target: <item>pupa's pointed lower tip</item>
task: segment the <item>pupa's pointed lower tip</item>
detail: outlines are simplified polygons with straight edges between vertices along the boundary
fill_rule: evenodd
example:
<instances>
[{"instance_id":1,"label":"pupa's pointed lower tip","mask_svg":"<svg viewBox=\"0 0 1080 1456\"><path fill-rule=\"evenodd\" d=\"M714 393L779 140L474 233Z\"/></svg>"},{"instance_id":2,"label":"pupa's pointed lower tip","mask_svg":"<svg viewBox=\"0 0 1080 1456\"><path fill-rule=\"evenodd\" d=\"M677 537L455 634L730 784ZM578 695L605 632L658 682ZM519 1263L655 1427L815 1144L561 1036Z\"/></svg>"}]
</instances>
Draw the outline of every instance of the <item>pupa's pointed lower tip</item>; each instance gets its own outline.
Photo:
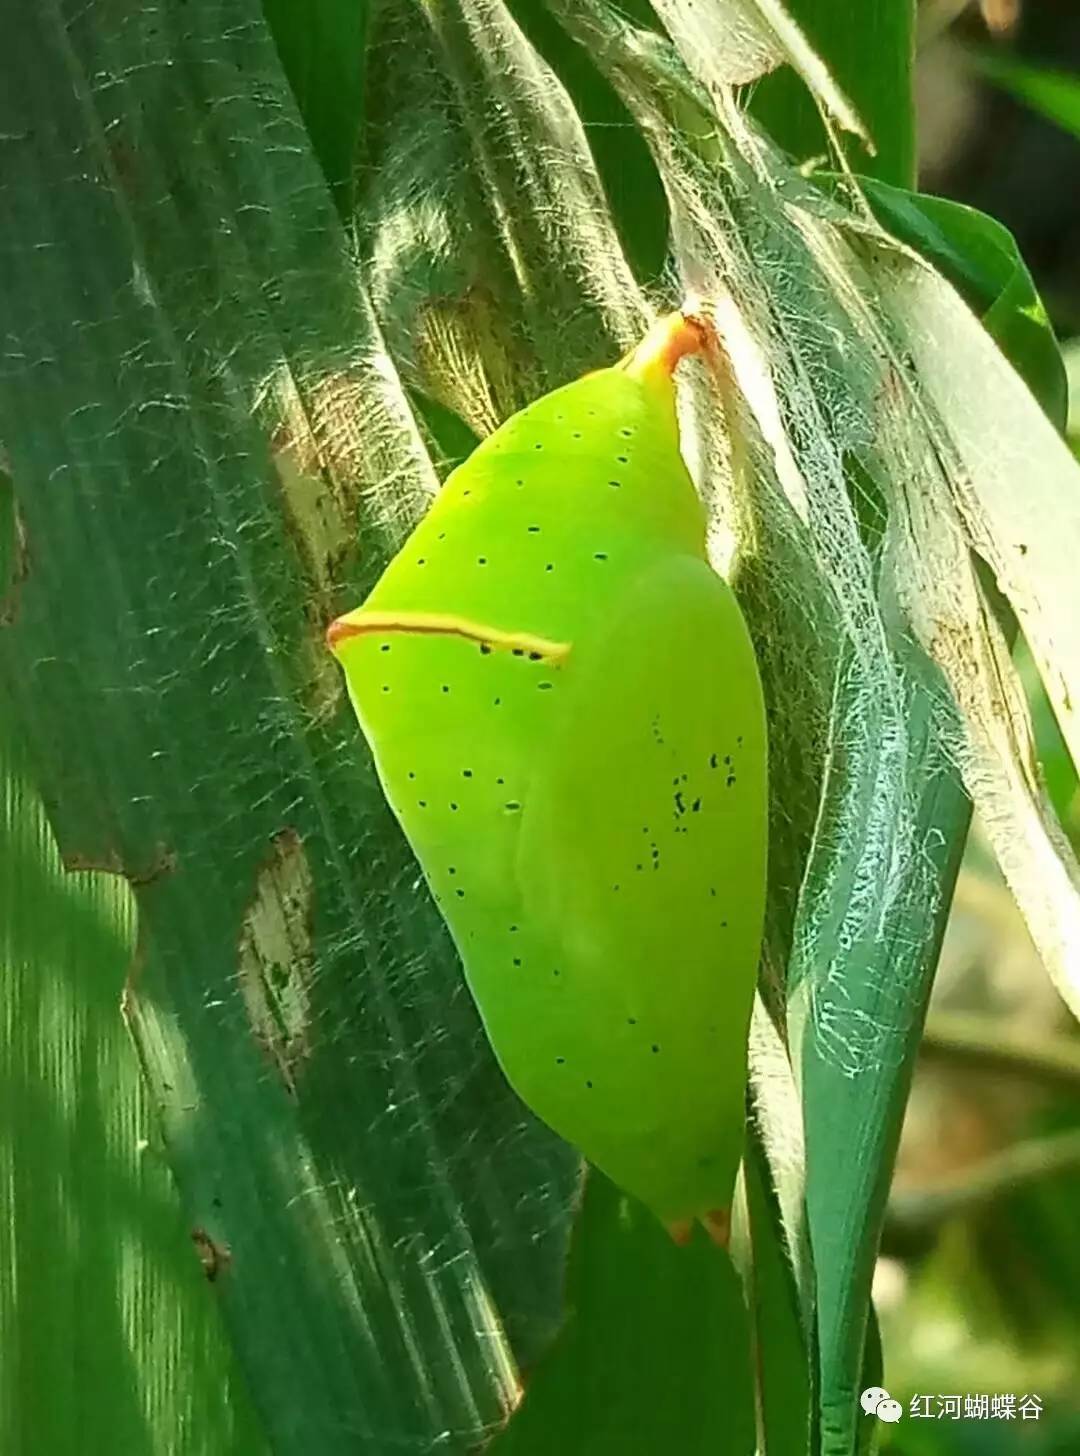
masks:
<instances>
[{"instance_id":1,"label":"pupa's pointed lower tip","mask_svg":"<svg viewBox=\"0 0 1080 1456\"><path fill-rule=\"evenodd\" d=\"M693 1232L693 1219L681 1219L667 1222L665 1227L673 1242L678 1246L686 1246L691 1240Z\"/></svg>"},{"instance_id":2,"label":"pupa's pointed lower tip","mask_svg":"<svg viewBox=\"0 0 1080 1456\"><path fill-rule=\"evenodd\" d=\"M731 1233L731 1215L729 1209L714 1209L709 1211L703 1216L702 1221L710 1238L717 1246L726 1250L729 1246Z\"/></svg>"},{"instance_id":3,"label":"pupa's pointed lower tip","mask_svg":"<svg viewBox=\"0 0 1080 1456\"><path fill-rule=\"evenodd\" d=\"M709 1237L716 1246L725 1250L729 1248L731 1232L731 1215L729 1209L713 1209L699 1216L700 1220ZM666 1222L665 1227L673 1242L680 1247L688 1245L692 1240L696 1218L684 1218Z\"/></svg>"}]
</instances>

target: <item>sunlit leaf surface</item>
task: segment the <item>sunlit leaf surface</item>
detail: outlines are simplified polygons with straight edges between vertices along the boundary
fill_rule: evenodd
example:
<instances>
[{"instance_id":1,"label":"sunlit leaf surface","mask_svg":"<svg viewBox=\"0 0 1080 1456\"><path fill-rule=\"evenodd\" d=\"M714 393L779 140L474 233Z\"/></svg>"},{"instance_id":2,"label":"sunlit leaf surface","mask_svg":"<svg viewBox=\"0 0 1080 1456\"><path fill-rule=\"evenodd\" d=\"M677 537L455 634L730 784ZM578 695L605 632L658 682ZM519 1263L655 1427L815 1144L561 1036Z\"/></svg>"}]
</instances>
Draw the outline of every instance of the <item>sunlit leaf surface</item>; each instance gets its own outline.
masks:
<instances>
[{"instance_id":1,"label":"sunlit leaf surface","mask_svg":"<svg viewBox=\"0 0 1080 1456\"><path fill-rule=\"evenodd\" d=\"M208 1235L183 1219L135 1052L120 1017L121 992L135 953L133 904L128 886L111 875L65 872L27 771L25 752L3 724L0 734L0 1189L0 1450L13 1453L48 1452L50 1456L114 1450L128 1456L206 1456L219 1452L259 1456L267 1449L216 1306L215 1268L199 1259L212 1248Z\"/></svg>"}]
</instances>

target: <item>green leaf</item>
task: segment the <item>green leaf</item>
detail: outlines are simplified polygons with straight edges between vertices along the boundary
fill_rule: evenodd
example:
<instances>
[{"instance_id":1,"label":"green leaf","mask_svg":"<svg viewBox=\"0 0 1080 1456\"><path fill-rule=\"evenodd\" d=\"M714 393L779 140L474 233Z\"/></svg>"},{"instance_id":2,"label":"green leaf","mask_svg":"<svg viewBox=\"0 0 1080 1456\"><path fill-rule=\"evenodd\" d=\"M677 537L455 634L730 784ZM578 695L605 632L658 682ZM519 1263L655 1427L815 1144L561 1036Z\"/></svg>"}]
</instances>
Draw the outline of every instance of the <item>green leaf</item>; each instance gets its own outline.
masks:
<instances>
[{"instance_id":1,"label":"green leaf","mask_svg":"<svg viewBox=\"0 0 1080 1456\"><path fill-rule=\"evenodd\" d=\"M1016 659L1031 705L1034 739L1040 770L1050 800L1058 817L1072 839L1074 846L1080 844L1080 801L1077 769L1070 755L1029 651L1021 639L1016 648Z\"/></svg>"},{"instance_id":2,"label":"green leaf","mask_svg":"<svg viewBox=\"0 0 1080 1456\"><path fill-rule=\"evenodd\" d=\"M351 214L365 93L366 42L370 16L370 0L310 0L299 6L292 0L263 0L263 9L307 131L308 137L344 218Z\"/></svg>"},{"instance_id":3,"label":"green leaf","mask_svg":"<svg viewBox=\"0 0 1080 1456\"><path fill-rule=\"evenodd\" d=\"M0 62L5 321L22 352L0 398L0 434L9 448L29 563L14 619L0 634L0 669L66 859L126 874L138 900L142 967L129 995L129 1018L183 1197L186 1220L233 1250L215 1289L274 1450L332 1453L370 1444L426 1446L442 1431L464 1445L500 1421L516 1396L515 1357L530 1359L555 1332L575 1161L511 1096L484 1043L445 933L382 799L322 636L346 571L357 584L385 558L435 482L406 399L350 265L342 229L257 5L229 0L105 23L98 12L33 11ZM356 526L363 519L364 556L357 566Z\"/></svg>"},{"instance_id":4,"label":"green leaf","mask_svg":"<svg viewBox=\"0 0 1080 1456\"><path fill-rule=\"evenodd\" d=\"M625 107L584 47L574 44L545 7L526 0L516 0L510 7L518 23L565 87L584 128L618 233L637 278L646 285L661 273L668 242L668 209L663 187L645 141ZM649 6L632 0L622 8L642 23Z\"/></svg>"},{"instance_id":5,"label":"green leaf","mask_svg":"<svg viewBox=\"0 0 1080 1456\"><path fill-rule=\"evenodd\" d=\"M1080 137L1080 78L1075 74L1027 64L1010 56L980 52L968 53L977 71L993 83L1022 101L1072 135Z\"/></svg>"},{"instance_id":6,"label":"green leaf","mask_svg":"<svg viewBox=\"0 0 1080 1456\"><path fill-rule=\"evenodd\" d=\"M198 1456L214 1450L252 1456L267 1448L216 1307L218 1286L207 1281L162 1154L155 1119L119 1009L125 976L135 973L134 907L128 886L114 876L64 870L28 773L24 752L4 722L0 727L0 1178L6 1191L0 1227L0 1346L0 1448L9 1453L39 1451L58 1456L91 1451Z\"/></svg>"},{"instance_id":7,"label":"green leaf","mask_svg":"<svg viewBox=\"0 0 1080 1456\"><path fill-rule=\"evenodd\" d=\"M1080 340L1073 338L1063 348L1062 353L1066 374L1068 398L1068 414L1067 431L1070 438L1075 442L1080 441Z\"/></svg>"},{"instance_id":8,"label":"green leaf","mask_svg":"<svg viewBox=\"0 0 1080 1456\"><path fill-rule=\"evenodd\" d=\"M700 1226L690 1247L676 1248L655 1218L596 1173L590 1173L571 1252L567 1283L568 1323L552 1353L528 1383L523 1404L504 1434L490 1445L491 1456L545 1456L554 1450L569 1456L623 1456L629 1452L677 1451L682 1456L751 1456L756 1448L747 1322L743 1291L730 1258L711 1244Z\"/></svg>"},{"instance_id":9,"label":"green leaf","mask_svg":"<svg viewBox=\"0 0 1080 1456\"><path fill-rule=\"evenodd\" d=\"M814 1371L807 1347L807 1332L798 1303L799 1291L792 1272L781 1212L771 1185L771 1175L763 1150L754 1136L749 1140L744 1166L750 1242L748 1266L749 1302L760 1412L760 1447L771 1456L806 1456L814 1451L816 1418L812 1403Z\"/></svg>"},{"instance_id":10,"label":"green leaf","mask_svg":"<svg viewBox=\"0 0 1080 1456\"><path fill-rule=\"evenodd\" d=\"M25 536L16 513L14 492L10 477L0 465L0 627L10 620L17 609L17 592L26 569Z\"/></svg>"},{"instance_id":11,"label":"green leaf","mask_svg":"<svg viewBox=\"0 0 1080 1456\"><path fill-rule=\"evenodd\" d=\"M810 46L824 61L837 85L847 94L873 142L873 153L853 137L844 146L849 165L856 171L899 186L912 185L915 177L915 121L912 88L915 0L865 0L856 7L847 0L788 0L787 10L802 29ZM791 67L786 66L757 81L748 100L751 112L781 147L798 163L831 157L833 146L812 92Z\"/></svg>"},{"instance_id":12,"label":"green leaf","mask_svg":"<svg viewBox=\"0 0 1080 1456\"><path fill-rule=\"evenodd\" d=\"M1063 430L1069 404L1065 369L1050 321L1014 239L1001 223L974 209L952 201L890 187L869 177L858 180L879 221L894 235L915 248L938 268L981 317L984 325L1031 390L1052 422Z\"/></svg>"}]
</instances>

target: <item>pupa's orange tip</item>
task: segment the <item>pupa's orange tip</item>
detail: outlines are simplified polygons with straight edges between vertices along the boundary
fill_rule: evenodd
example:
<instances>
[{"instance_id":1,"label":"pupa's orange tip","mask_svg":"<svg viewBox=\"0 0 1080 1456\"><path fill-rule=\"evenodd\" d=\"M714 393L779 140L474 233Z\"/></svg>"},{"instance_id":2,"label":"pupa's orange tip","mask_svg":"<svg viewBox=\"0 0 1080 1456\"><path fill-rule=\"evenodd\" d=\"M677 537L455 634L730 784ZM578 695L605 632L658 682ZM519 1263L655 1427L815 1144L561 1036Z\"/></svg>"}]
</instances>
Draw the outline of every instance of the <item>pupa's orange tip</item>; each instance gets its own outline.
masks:
<instances>
[{"instance_id":1,"label":"pupa's orange tip","mask_svg":"<svg viewBox=\"0 0 1080 1456\"><path fill-rule=\"evenodd\" d=\"M729 1246L731 1231L731 1218L730 1211L726 1209L715 1209L701 1215L701 1222L713 1243L726 1250ZM682 1247L688 1245L692 1239L695 1219L681 1219L671 1221L665 1224L668 1234L676 1245Z\"/></svg>"},{"instance_id":2,"label":"pupa's orange tip","mask_svg":"<svg viewBox=\"0 0 1080 1456\"><path fill-rule=\"evenodd\" d=\"M669 1222L665 1226L670 1237L677 1246L684 1247L690 1243L693 1232L693 1219L681 1219Z\"/></svg>"},{"instance_id":3,"label":"pupa's orange tip","mask_svg":"<svg viewBox=\"0 0 1080 1456\"><path fill-rule=\"evenodd\" d=\"M650 328L641 342L625 359L622 366L630 376L642 380L658 375L670 378L680 360L686 356L704 351L709 347L712 337L711 329L703 317L696 313L677 311L657 320Z\"/></svg>"}]
</instances>

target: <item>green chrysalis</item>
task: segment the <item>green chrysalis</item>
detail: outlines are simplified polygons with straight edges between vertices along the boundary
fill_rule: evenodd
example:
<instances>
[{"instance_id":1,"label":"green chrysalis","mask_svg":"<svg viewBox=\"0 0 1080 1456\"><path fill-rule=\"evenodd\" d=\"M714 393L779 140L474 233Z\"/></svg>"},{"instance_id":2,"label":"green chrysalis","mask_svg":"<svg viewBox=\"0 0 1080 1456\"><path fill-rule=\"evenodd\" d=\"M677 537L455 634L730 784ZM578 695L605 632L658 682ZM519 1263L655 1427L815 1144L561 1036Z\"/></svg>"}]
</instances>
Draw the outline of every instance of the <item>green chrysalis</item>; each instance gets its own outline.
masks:
<instances>
[{"instance_id":1,"label":"green chrysalis","mask_svg":"<svg viewBox=\"0 0 1080 1456\"><path fill-rule=\"evenodd\" d=\"M747 1034L761 940L766 862L766 736L761 688L749 635L734 595L706 561L704 511L680 455L672 374L679 357L702 347L702 325L678 314L658 323L628 359L556 390L503 423L452 476L362 607L335 621L328 634L387 795L448 923L496 1055L511 1084L531 1109L684 1239L697 1218L723 1243L743 1137Z\"/></svg>"}]
</instances>

